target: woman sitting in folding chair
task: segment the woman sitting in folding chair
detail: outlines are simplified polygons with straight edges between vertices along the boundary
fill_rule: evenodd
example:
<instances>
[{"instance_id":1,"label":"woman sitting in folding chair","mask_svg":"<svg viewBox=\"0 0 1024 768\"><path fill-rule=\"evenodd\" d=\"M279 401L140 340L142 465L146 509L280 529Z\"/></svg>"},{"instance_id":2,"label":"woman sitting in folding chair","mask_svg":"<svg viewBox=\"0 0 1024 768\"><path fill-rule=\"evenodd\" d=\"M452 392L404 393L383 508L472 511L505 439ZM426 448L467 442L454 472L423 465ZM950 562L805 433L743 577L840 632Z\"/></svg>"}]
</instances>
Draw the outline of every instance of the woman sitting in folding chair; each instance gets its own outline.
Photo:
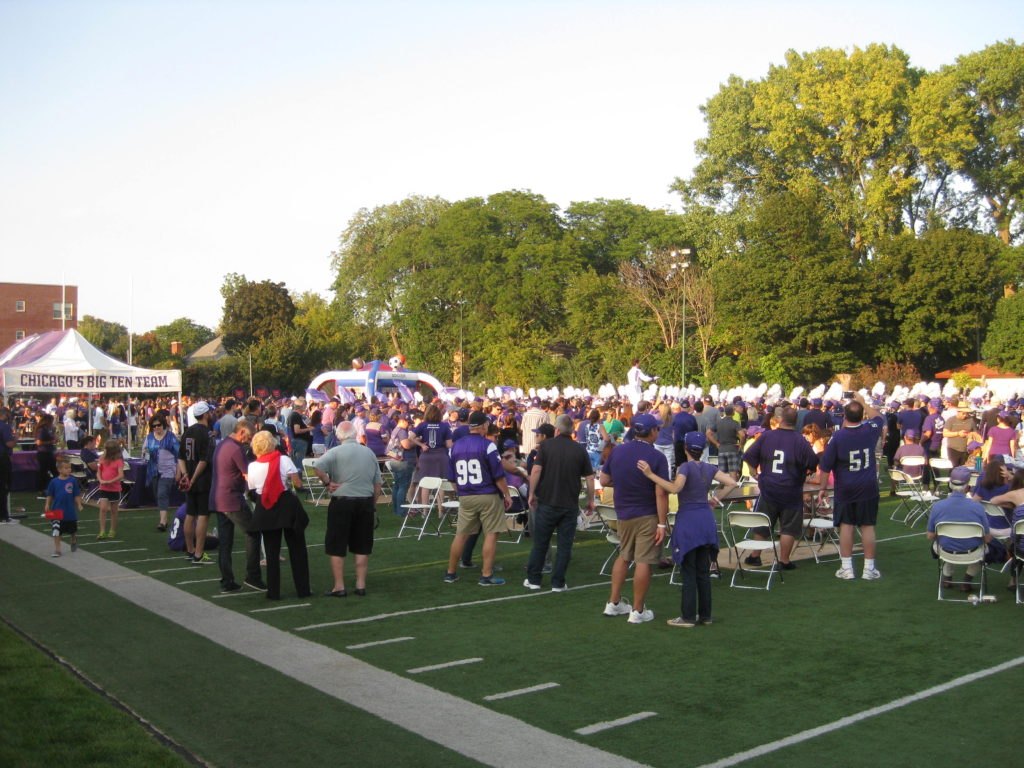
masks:
<instances>
[{"instance_id":1,"label":"woman sitting in folding chair","mask_svg":"<svg viewBox=\"0 0 1024 768\"><path fill-rule=\"evenodd\" d=\"M1017 469L1010 484L1010 490L1003 494L994 497L990 500L992 504L1008 508L1013 507L1011 518L1011 527L1015 527L1017 522L1024 519L1024 469ZM1016 589L1017 582L1020 577L1020 561L1017 557L1013 559L1014 572L1008 588ZM1020 553L1024 548L1024 537L1016 536L1011 538L1011 545L1016 553Z\"/></svg>"},{"instance_id":2,"label":"woman sitting in folding chair","mask_svg":"<svg viewBox=\"0 0 1024 768\"><path fill-rule=\"evenodd\" d=\"M706 625L712 624L712 603L710 577L711 562L716 562L719 548L716 521L709 502L709 493L714 479L720 483L720 490L711 498L717 506L721 504L721 498L738 485L730 474L718 470L716 465L699 461L708 440L701 432L689 432L684 437L684 445L688 460L679 467L672 483L654 473L646 462L641 461L636 464L646 477L669 492L678 494L678 509L671 537L672 559L681 566L682 584L681 615L667 622L671 627L694 627L698 621Z\"/></svg>"}]
</instances>

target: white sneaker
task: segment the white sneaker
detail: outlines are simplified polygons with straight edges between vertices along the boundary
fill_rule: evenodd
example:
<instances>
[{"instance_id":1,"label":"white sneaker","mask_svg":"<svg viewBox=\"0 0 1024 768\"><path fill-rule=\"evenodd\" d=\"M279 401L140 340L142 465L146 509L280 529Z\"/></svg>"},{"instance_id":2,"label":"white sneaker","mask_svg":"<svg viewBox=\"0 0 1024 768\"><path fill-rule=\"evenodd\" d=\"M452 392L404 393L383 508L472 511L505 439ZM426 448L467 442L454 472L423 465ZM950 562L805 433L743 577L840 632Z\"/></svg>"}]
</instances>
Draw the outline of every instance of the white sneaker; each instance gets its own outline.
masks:
<instances>
[{"instance_id":1,"label":"white sneaker","mask_svg":"<svg viewBox=\"0 0 1024 768\"><path fill-rule=\"evenodd\" d=\"M877 569L865 569L862 574L862 579L867 580L876 580L881 578L881 572Z\"/></svg>"},{"instance_id":2,"label":"white sneaker","mask_svg":"<svg viewBox=\"0 0 1024 768\"><path fill-rule=\"evenodd\" d=\"M523 581L523 586L529 590L538 591L541 589L541 586L533 583L527 579Z\"/></svg>"},{"instance_id":3,"label":"white sneaker","mask_svg":"<svg viewBox=\"0 0 1024 768\"><path fill-rule=\"evenodd\" d=\"M617 616L630 614L632 610L632 605L625 599L623 598L617 603L608 602L603 612L603 615L608 616Z\"/></svg>"},{"instance_id":4,"label":"white sneaker","mask_svg":"<svg viewBox=\"0 0 1024 768\"><path fill-rule=\"evenodd\" d=\"M654 611L646 607L642 612L632 610L627 621L632 624L638 624L648 622L654 620Z\"/></svg>"},{"instance_id":5,"label":"white sneaker","mask_svg":"<svg viewBox=\"0 0 1024 768\"><path fill-rule=\"evenodd\" d=\"M853 570L848 568L839 568L835 574L836 578L844 580L854 580L856 576Z\"/></svg>"},{"instance_id":6,"label":"white sneaker","mask_svg":"<svg viewBox=\"0 0 1024 768\"><path fill-rule=\"evenodd\" d=\"M559 593L567 591L569 589L567 585L564 585L560 587L552 586L550 590L552 592Z\"/></svg>"}]
</instances>

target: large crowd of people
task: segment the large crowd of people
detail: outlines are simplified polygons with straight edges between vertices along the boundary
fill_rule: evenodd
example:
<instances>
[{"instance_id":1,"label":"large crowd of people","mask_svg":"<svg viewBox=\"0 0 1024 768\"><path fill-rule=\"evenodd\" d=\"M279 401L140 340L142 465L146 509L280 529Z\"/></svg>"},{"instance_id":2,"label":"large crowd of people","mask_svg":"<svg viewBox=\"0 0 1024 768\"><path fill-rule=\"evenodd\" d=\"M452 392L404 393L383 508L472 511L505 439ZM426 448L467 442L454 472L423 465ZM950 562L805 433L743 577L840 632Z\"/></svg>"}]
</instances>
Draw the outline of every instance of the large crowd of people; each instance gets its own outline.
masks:
<instances>
[{"instance_id":1,"label":"large crowd of people","mask_svg":"<svg viewBox=\"0 0 1024 768\"><path fill-rule=\"evenodd\" d=\"M333 578L327 596L346 597L345 557L354 554L356 595L366 595L375 508L382 495L382 470L391 477L391 511L404 516L427 499L413 496L421 478L449 479L458 490L459 520L444 581L457 582L459 568L471 566L478 537L483 536L480 585L504 585L494 560L495 539L506 527L506 513L515 505L534 540L523 587L540 590L544 573L551 572L551 589L564 591L579 512L588 520L600 501L615 508L621 542L605 613L640 624L654 617L644 602L651 569L678 563L683 575L683 599L675 627L712 622L709 579L717 575L718 534L711 509L742 477L759 485L759 507L779 529L779 569L795 570L791 555L813 496L808 487L831 493L841 559L837 578L853 581L854 536L859 532L864 554L863 579L880 579L874 536L880 493L878 456L929 488L954 492L954 514L981 500L1005 506L1005 515L983 514L986 534L1004 537L1024 512L1024 443L1021 419L1024 399L969 401L961 395L893 400L848 392L840 401L817 398L666 396L644 400L643 382L652 380L636 368L626 397L561 396L545 398L505 391L499 396L407 401L398 392L347 403L340 398L216 399L60 398L16 402L0 411L0 429L9 481L10 453L20 439L38 452L40 495L54 506L53 480L65 476L65 452L76 452L100 485L101 536L115 536L125 451L140 450L158 509L156 528L165 532L172 512L169 497L176 486L185 494L184 550L191 563L214 564L207 548L210 515L216 515L222 590L239 590L230 561L236 527L245 536L246 572L242 582L277 599L281 593L278 555L282 536L292 552L292 572L297 595L311 595L303 532L309 520L298 501L306 461L331 495L326 543ZM635 563L632 603L621 594L630 563ZM954 477L933 470L928 459L948 459ZM668 495L678 497L674 526L669 530ZM75 493L62 502L73 519ZM554 565L548 550L553 536L558 541ZM758 568L761 557L751 554L743 563ZM9 518L5 489L0 517Z\"/></svg>"}]
</instances>

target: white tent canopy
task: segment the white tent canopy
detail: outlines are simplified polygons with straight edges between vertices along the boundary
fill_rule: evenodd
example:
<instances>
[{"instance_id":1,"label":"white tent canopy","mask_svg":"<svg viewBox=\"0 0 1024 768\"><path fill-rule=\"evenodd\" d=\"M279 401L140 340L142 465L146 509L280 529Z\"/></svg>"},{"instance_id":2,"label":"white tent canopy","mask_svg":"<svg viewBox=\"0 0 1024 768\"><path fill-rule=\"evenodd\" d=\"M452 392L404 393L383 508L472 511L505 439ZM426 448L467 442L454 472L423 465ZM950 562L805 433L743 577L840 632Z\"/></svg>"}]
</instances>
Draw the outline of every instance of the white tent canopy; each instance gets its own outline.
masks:
<instances>
[{"instance_id":1,"label":"white tent canopy","mask_svg":"<svg viewBox=\"0 0 1024 768\"><path fill-rule=\"evenodd\" d=\"M106 393L110 392L143 393L177 392L180 400L181 386L181 372L177 370L159 370L136 367L111 357L91 344L75 329L37 334L16 343L0 354L0 376L5 402L8 394L14 392L63 393Z\"/></svg>"}]
</instances>

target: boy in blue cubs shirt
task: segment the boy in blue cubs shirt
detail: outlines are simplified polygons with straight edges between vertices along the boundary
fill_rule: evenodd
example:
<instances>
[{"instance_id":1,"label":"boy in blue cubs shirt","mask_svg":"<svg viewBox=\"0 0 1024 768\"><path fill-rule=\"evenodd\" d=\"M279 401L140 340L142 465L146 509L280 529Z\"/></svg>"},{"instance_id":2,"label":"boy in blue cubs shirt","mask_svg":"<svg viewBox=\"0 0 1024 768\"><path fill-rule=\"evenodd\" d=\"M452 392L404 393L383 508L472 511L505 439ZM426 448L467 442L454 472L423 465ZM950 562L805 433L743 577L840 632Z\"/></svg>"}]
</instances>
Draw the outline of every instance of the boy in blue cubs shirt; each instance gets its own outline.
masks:
<instances>
[{"instance_id":1,"label":"boy in blue cubs shirt","mask_svg":"<svg viewBox=\"0 0 1024 768\"><path fill-rule=\"evenodd\" d=\"M45 517L51 521L51 528L54 545L53 557L61 557L61 534L69 534L71 551L76 551L78 547L77 533L78 527L78 514L82 509L81 489L76 478L71 476L71 463L63 458L57 461L58 476L50 480L47 488L44 510Z\"/></svg>"}]
</instances>

